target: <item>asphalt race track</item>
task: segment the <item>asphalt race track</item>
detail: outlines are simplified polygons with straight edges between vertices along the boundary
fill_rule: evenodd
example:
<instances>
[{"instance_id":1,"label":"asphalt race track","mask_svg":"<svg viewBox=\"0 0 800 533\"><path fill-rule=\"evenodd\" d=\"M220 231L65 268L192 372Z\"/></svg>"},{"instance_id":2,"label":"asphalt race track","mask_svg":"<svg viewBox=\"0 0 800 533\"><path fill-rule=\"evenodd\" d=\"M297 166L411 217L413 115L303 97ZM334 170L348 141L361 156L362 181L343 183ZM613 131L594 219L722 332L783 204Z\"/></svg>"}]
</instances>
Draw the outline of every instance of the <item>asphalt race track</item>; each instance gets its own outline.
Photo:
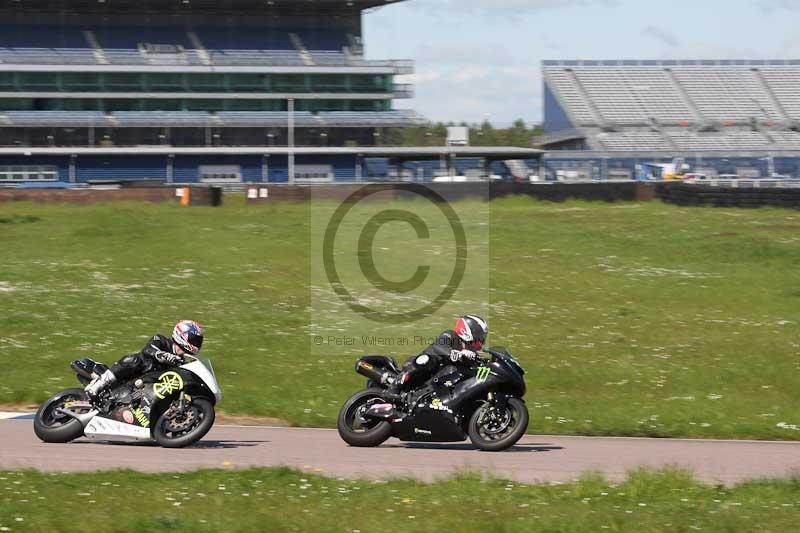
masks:
<instances>
[{"instance_id":1,"label":"asphalt race track","mask_svg":"<svg viewBox=\"0 0 800 533\"><path fill-rule=\"evenodd\" d=\"M348 447L334 430L261 427L217 426L195 447L179 450L164 449L147 443L131 444L112 444L81 439L69 444L44 444L34 436L31 420L2 420L0 424L0 469L30 468L55 472L101 470L125 468L148 472L192 470L202 468L231 468L284 466L335 477L361 477L379 479L410 477L431 481L464 470L482 472L524 483L570 481L589 471L604 473L610 480L621 480L628 471L643 466L653 467L676 466L692 469L700 480L729 485L748 480L769 477L786 477L800 473L800 442L707 441L660 439L526 436L510 451L498 453L479 452L467 443L447 444L427 444L405 443L392 439L379 448L369 449Z\"/></svg>"}]
</instances>

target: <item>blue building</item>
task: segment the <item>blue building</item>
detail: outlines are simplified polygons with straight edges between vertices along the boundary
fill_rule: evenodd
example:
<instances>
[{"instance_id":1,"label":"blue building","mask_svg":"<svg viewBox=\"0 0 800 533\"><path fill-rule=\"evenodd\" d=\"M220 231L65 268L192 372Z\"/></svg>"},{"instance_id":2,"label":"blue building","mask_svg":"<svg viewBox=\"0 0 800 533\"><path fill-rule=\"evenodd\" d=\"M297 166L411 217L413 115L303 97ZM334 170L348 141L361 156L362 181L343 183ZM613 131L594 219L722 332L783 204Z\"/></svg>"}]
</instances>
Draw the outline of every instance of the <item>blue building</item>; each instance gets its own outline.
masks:
<instances>
[{"instance_id":1,"label":"blue building","mask_svg":"<svg viewBox=\"0 0 800 533\"><path fill-rule=\"evenodd\" d=\"M394 110L394 99L412 97L412 87L395 82L395 76L413 73L413 63L402 60L366 60L361 23L364 11L400 0L190 0L102 0L5 0L0 2L0 183L39 180L80 181L149 178L174 182L227 182L353 179L368 168L355 150L333 151L332 147L379 146L392 129L426 124L425 119L410 110ZM284 146L303 147L291 155Z\"/></svg>"}]
</instances>

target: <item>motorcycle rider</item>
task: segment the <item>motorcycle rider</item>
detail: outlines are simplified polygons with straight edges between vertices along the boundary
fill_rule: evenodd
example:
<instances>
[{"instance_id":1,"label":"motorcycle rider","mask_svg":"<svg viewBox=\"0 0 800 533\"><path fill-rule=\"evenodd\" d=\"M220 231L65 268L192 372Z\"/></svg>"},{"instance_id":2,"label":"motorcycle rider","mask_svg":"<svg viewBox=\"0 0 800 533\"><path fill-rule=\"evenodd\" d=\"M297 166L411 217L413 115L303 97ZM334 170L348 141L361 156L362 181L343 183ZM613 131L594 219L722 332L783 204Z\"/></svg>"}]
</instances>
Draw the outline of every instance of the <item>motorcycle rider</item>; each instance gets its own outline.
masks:
<instances>
[{"instance_id":1,"label":"motorcycle rider","mask_svg":"<svg viewBox=\"0 0 800 533\"><path fill-rule=\"evenodd\" d=\"M438 370L446 364L466 364L473 363L479 359L478 351L481 350L488 334L488 323L478 315L471 314L458 317L454 329L442 332L433 343L423 350L419 355L411 357L403 366L403 372L395 382L390 384L389 391L397 393L406 391L428 380Z\"/></svg>"},{"instance_id":2,"label":"motorcycle rider","mask_svg":"<svg viewBox=\"0 0 800 533\"><path fill-rule=\"evenodd\" d=\"M140 352L123 357L108 370L96 378L85 387L85 391L90 398L96 398L105 390L109 388L119 381L126 381L144 374L156 368L164 368L177 366L184 363L183 355L187 354L195 356L200 351L204 338L204 328L197 322L190 320L181 320L175 325L171 339L159 334L154 335Z\"/></svg>"}]
</instances>

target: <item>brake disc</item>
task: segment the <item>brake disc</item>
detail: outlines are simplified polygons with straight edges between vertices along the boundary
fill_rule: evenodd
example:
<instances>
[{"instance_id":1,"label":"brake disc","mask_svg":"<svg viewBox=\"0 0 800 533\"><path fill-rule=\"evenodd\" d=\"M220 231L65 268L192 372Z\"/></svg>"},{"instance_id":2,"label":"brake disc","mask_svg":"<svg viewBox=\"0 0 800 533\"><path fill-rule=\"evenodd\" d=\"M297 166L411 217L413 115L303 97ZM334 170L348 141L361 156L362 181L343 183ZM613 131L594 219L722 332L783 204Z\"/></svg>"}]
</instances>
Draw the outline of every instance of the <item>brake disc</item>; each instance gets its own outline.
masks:
<instances>
[{"instance_id":1,"label":"brake disc","mask_svg":"<svg viewBox=\"0 0 800 533\"><path fill-rule=\"evenodd\" d=\"M171 432L178 432L189 428L193 424L197 417L195 408L189 407L188 409L182 412L173 414L167 418L166 429Z\"/></svg>"},{"instance_id":2,"label":"brake disc","mask_svg":"<svg viewBox=\"0 0 800 533\"><path fill-rule=\"evenodd\" d=\"M507 429L512 420L509 410L505 410L502 414L497 413L497 408L493 407L484 414L484 417L488 416L490 420L486 421L482 416L482 422L489 422L484 424L484 429L488 435L493 435L501 433Z\"/></svg>"}]
</instances>

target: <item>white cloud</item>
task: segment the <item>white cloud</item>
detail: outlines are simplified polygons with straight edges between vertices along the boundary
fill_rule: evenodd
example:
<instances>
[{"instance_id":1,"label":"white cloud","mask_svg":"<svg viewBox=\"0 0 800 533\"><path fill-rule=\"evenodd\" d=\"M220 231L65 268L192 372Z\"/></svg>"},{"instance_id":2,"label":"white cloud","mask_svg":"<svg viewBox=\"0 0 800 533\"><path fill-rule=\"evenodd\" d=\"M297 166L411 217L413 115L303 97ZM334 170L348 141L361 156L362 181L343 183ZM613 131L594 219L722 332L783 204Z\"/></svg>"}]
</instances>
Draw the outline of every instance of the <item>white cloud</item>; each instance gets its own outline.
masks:
<instances>
[{"instance_id":1,"label":"white cloud","mask_svg":"<svg viewBox=\"0 0 800 533\"><path fill-rule=\"evenodd\" d=\"M423 43L414 51L414 57L424 59L426 64L437 64L441 65L452 64L491 65L510 64L514 62L514 55L501 44L491 42L478 44L474 41L470 42L447 42Z\"/></svg>"},{"instance_id":2,"label":"white cloud","mask_svg":"<svg viewBox=\"0 0 800 533\"><path fill-rule=\"evenodd\" d=\"M417 99L398 103L398 107L406 107L415 109L434 121L444 121L480 123L486 118L499 125L509 123L518 118L523 118L530 122L540 120L542 107L542 84L539 64L528 64L511 66L453 66L437 70L437 76L424 71L419 73L416 82Z\"/></svg>"}]
</instances>

